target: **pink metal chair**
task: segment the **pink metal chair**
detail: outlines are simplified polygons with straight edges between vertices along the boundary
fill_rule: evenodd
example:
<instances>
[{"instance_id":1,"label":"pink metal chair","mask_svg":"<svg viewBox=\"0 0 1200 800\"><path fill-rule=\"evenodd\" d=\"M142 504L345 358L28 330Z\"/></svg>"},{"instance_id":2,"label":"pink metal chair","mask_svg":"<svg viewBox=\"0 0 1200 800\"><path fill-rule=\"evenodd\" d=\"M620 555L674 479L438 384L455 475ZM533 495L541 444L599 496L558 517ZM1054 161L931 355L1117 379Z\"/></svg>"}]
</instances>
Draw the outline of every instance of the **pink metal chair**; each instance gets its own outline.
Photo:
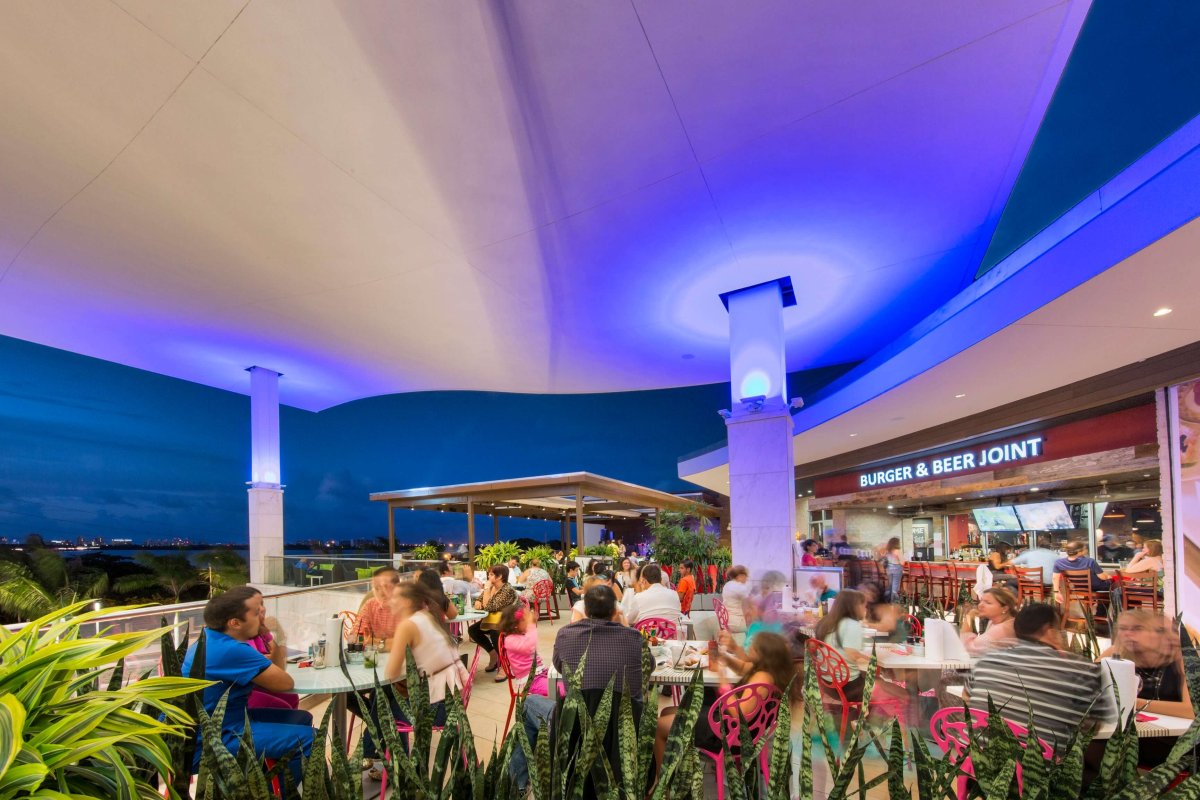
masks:
<instances>
[{"instance_id":1,"label":"pink metal chair","mask_svg":"<svg viewBox=\"0 0 1200 800\"><path fill-rule=\"evenodd\" d=\"M840 707L839 741L844 743L851 712L861 713L862 702L848 700L844 687L851 680L849 665L837 650L825 642L810 638L805 644L809 659L809 667L816 670L823 706ZM882 678L876 681L877 692L871 697L870 706L872 710L881 711L903 722L907 712L905 704L898 699L882 692Z\"/></svg>"},{"instance_id":2,"label":"pink metal chair","mask_svg":"<svg viewBox=\"0 0 1200 800\"><path fill-rule=\"evenodd\" d=\"M713 604L714 610L720 631L729 631L729 611L723 602L719 598L713 597Z\"/></svg>"},{"instance_id":3,"label":"pink metal chair","mask_svg":"<svg viewBox=\"0 0 1200 800\"><path fill-rule=\"evenodd\" d=\"M476 646L469 670L468 676L461 692L462 703L465 710L468 707L473 685L476 668L483 648ZM386 768L387 756L383 760L383 768L381 772L381 780L379 798L387 798L387 773ZM398 733L410 734L414 731L410 722L396 720L396 728ZM434 730L442 730L442 726L434 726Z\"/></svg>"},{"instance_id":4,"label":"pink metal chair","mask_svg":"<svg viewBox=\"0 0 1200 800\"><path fill-rule=\"evenodd\" d=\"M679 639L679 628L675 622L659 617L648 617L637 622L634 626L641 633L655 636L660 639Z\"/></svg>"},{"instance_id":5,"label":"pink metal chair","mask_svg":"<svg viewBox=\"0 0 1200 800\"><path fill-rule=\"evenodd\" d=\"M969 753L969 742L968 725L975 730L986 729L989 717L986 711L970 708L949 707L938 710L931 719L930 728L936 743L955 761L961 760L959 768L963 774L958 778L957 797L962 800L968 797L968 779L974 776L973 767ZM1018 724L1005 720L1006 724L1016 737L1024 748L1029 731ZM1053 759L1053 748L1039 737L1038 742L1044 758ZM1018 794L1023 792L1022 768L1019 762L1015 765Z\"/></svg>"},{"instance_id":6,"label":"pink metal chair","mask_svg":"<svg viewBox=\"0 0 1200 800\"><path fill-rule=\"evenodd\" d=\"M711 752L702 748L696 749L713 760L715 768L718 800L724 800L724 750L739 747L741 726L746 724L752 743L757 744L763 737L772 735L775 731L780 699L780 694L777 688L767 683L755 683L731 689L716 699L708 714L708 724L717 738L724 743L719 752ZM764 745L758 757L765 783L769 783L769 748ZM757 701L753 709L748 712L743 711L740 705L752 698Z\"/></svg>"}]
</instances>

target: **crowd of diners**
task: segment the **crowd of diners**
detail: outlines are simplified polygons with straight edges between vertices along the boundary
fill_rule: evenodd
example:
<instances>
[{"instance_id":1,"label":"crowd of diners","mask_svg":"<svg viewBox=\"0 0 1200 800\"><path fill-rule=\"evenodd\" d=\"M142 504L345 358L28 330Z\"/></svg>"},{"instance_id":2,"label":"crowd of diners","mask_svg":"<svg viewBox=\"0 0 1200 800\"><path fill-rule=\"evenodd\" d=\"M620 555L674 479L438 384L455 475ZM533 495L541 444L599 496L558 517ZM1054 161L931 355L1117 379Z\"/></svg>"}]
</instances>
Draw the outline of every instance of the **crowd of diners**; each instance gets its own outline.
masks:
<instances>
[{"instance_id":1,"label":"crowd of diners","mask_svg":"<svg viewBox=\"0 0 1200 800\"><path fill-rule=\"evenodd\" d=\"M471 569L444 564L405 581L392 567L377 569L371 580L371 592L358 613L356 633L372 638L386 656L382 672L389 681L405 675L405 648L411 648L418 669L428 677L435 722L444 721L448 694L463 689L468 663L448 625L458 614L451 595L470 596L474 609L488 616L468 626L468 638L489 655L481 670L502 681L497 647L502 634L510 674L528 691L522 723L532 744L556 705L546 676L551 663L560 674L574 671L588 653L580 681L585 700L593 709L612 679L618 700L628 694L637 716L646 698L662 704L654 752L660 761L676 709L641 686L641 635L633 626L651 616L683 625L696 595L695 567L686 561L676 573L674 585L659 564L593 560L585 568L556 554L555 559L566 575L571 621L558 629L549 661L538 653L537 614L530 608L529 587L551 576L536 560L522 572L507 563L490 567L482 584ZM1116 713L1110 696L1101 690L1100 665L1069 652L1058 608L1042 603L1021 604L1002 580L980 589L972 606L956 610L965 648L978 661L962 677L963 698L971 707L987 711L989 699L1004 717L1023 727L1032 718L1040 737L1060 748L1081 725L1111 721ZM279 623L265 618L261 592L239 586L211 600L205 610L206 650L205 677L218 682L204 691L204 705L211 711L227 689L230 693L222 736L233 751L248 717L256 750L273 759L298 747L309 752L313 734L311 715L297 708L264 708L253 702L253 693L269 693L287 699L294 684L285 667ZM765 683L782 690L792 683L802 659L805 636L789 623L782 596L788 584L781 573L767 572L752 584L748 569L736 565L728 569L721 595L729 620L719 635L718 665L729 679L705 691L706 709L693 735L697 746L713 746L706 710L723 692L752 683ZM852 677L844 689L849 700L860 700L871 650L864 627L874 628L879 641L904 641L908 636L908 610L887 598L899 588L891 568L895 547L882 548L883 582L838 591L811 633L844 657ZM1183 669L1180 626L1160 614L1131 609L1118 615L1111 645L1105 653L1134 662L1139 678L1138 711L1191 718L1192 708ZM1164 738L1141 740L1140 764L1162 763L1174 740ZM378 777L377 744L365 739L363 768ZM518 747L510 765L518 786L528 783L527 766ZM882 675L874 691L906 697L905 688ZM1064 559L1073 568L1087 558L1069 549ZM1150 544L1141 560L1154 568L1158 554ZM747 715L759 700L749 692L742 700ZM196 652L193 645L184 664L185 675Z\"/></svg>"}]
</instances>

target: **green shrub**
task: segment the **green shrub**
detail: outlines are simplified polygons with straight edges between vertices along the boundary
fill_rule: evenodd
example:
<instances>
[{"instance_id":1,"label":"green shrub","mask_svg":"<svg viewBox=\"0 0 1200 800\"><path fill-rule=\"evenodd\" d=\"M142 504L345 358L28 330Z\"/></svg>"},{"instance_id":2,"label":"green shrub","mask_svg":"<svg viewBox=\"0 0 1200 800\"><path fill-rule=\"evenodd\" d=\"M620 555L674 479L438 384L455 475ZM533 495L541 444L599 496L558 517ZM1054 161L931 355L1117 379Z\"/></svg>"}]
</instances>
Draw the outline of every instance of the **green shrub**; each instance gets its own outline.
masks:
<instances>
[{"instance_id":1,"label":"green shrub","mask_svg":"<svg viewBox=\"0 0 1200 800\"><path fill-rule=\"evenodd\" d=\"M440 550L435 546L428 544L425 544L414 547L409 553L410 557L415 560L436 560L440 558L441 554Z\"/></svg>"},{"instance_id":2,"label":"green shrub","mask_svg":"<svg viewBox=\"0 0 1200 800\"><path fill-rule=\"evenodd\" d=\"M91 603L79 602L48 614L13 634L0 627L0 798L36 797L55 798L78 797L115 798L156 797L159 777L175 772L170 744L191 735L192 719L173 702L209 684L179 677L143 677L122 687L125 658L170 635L171 627L128 633L106 633L90 638L81 635L80 626L117 609L79 613ZM103 689L99 684L103 673L111 673Z\"/></svg>"}]
</instances>

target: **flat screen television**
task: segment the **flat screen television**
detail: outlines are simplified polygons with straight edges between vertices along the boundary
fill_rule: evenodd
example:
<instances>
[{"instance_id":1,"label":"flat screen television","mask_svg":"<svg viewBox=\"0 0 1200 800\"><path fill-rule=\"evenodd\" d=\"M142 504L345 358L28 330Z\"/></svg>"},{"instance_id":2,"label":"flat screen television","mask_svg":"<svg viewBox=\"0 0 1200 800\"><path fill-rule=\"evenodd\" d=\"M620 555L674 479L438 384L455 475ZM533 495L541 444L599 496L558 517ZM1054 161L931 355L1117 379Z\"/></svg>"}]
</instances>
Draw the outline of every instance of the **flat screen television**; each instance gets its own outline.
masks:
<instances>
[{"instance_id":1,"label":"flat screen television","mask_svg":"<svg viewBox=\"0 0 1200 800\"><path fill-rule=\"evenodd\" d=\"M1065 503L1061 501L1049 501L1040 503L1024 504L1015 506L1016 513L1025 530L1040 531L1065 530L1073 530L1076 526Z\"/></svg>"},{"instance_id":2,"label":"flat screen television","mask_svg":"<svg viewBox=\"0 0 1200 800\"><path fill-rule=\"evenodd\" d=\"M977 526L981 532L1019 532L1023 530L1021 523L1012 506L998 506L992 507L971 509Z\"/></svg>"}]
</instances>

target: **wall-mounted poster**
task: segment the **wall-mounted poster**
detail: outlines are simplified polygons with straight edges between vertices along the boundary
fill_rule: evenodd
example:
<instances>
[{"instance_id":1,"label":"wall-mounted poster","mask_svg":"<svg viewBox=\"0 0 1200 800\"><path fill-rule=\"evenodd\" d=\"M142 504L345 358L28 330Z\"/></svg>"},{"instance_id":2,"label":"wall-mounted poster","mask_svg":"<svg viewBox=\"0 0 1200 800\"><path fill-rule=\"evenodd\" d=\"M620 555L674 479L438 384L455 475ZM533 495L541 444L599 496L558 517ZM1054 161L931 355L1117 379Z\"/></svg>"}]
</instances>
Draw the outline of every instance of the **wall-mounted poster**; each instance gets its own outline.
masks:
<instances>
[{"instance_id":1,"label":"wall-mounted poster","mask_svg":"<svg viewBox=\"0 0 1200 800\"><path fill-rule=\"evenodd\" d=\"M1200 630L1200 380L1173 387L1170 406L1172 439L1171 452L1175 500L1174 551L1178 604L1186 624L1194 630Z\"/></svg>"}]
</instances>

